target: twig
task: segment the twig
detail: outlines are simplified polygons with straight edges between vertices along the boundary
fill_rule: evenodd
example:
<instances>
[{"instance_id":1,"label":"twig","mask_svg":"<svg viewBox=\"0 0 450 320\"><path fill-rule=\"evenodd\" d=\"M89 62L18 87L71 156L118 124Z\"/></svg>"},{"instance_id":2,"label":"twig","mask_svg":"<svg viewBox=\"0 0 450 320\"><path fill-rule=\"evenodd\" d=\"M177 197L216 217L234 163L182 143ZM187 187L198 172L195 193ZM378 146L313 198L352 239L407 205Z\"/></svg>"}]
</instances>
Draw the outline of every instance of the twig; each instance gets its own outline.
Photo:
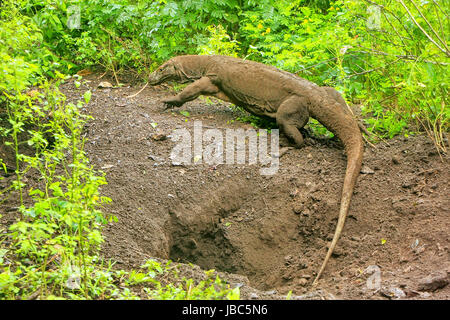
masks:
<instances>
[{"instance_id":1,"label":"twig","mask_svg":"<svg viewBox=\"0 0 450 320\"><path fill-rule=\"evenodd\" d=\"M299 70L293 73L297 74L301 72L315 67L322 64L332 61L337 59L337 57L335 57L325 60L313 65L307 67Z\"/></svg>"},{"instance_id":2,"label":"twig","mask_svg":"<svg viewBox=\"0 0 450 320\"><path fill-rule=\"evenodd\" d=\"M363 135L362 136L364 140L365 140L368 145L374 149L377 149L377 147L373 144Z\"/></svg>"},{"instance_id":3,"label":"twig","mask_svg":"<svg viewBox=\"0 0 450 320\"><path fill-rule=\"evenodd\" d=\"M105 71L102 75L97 78L100 79L104 77L107 73L109 71Z\"/></svg>"},{"instance_id":4,"label":"twig","mask_svg":"<svg viewBox=\"0 0 450 320\"><path fill-rule=\"evenodd\" d=\"M422 27L415 19L407 7L404 3L403 0L398 0L402 5L405 9L408 14L414 23L422 32L438 49L444 53L449 57L450 57L450 52L447 50L446 50L440 46L435 41Z\"/></svg>"},{"instance_id":5,"label":"twig","mask_svg":"<svg viewBox=\"0 0 450 320\"><path fill-rule=\"evenodd\" d=\"M425 130L430 139L432 140L440 158L443 163L443 158L441 154L441 146L439 145L439 141L436 140L435 132L434 131L430 126L429 122L427 121L426 120L427 125L419 118L421 117L417 117L417 119Z\"/></svg>"},{"instance_id":6,"label":"twig","mask_svg":"<svg viewBox=\"0 0 450 320\"><path fill-rule=\"evenodd\" d=\"M449 16L439 5L435 0L432 0L436 7L438 7L441 11L447 18L448 20Z\"/></svg>"},{"instance_id":7,"label":"twig","mask_svg":"<svg viewBox=\"0 0 450 320\"><path fill-rule=\"evenodd\" d=\"M447 53L449 52L449 48L447 46L446 42L443 41L439 35L434 29L432 26L420 10L418 6L416 5L414 1L410 0L410 1L415 7L421 16L427 24L431 30L441 43L442 43L446 50L446 54Z\"/></svg>"},{"instance_id":8,"label":"twig","mask_svg":"<svg viewBox=\"0 0 450 320\"><path fill-rule=\"evenodd\" d=\"M127 97L128 98L133 98L135 97L139 94L147 87L148 83L149 82L147 82L142 89L141 89L136 93L132 95Z\"/></svg>"},{"instance_id":9,"label":"twig","mask_svg":"<svg viewBox=\"0 0 450 320\"><path fill-rule=\"evenodd\" d=\"M394 30L398 37L405 47L407 47L407 45L404 40L402 36L401 36L397 30L388 18L388 17L384 11L382 11L382 13L385 18L385 19L391 27ZM413 39L409 39L407 38L405 39L411 40Z\"/></svg>"},{"instance_id":10,"label":"twig","mask_svg":"<svg viewBox=\"0 0 450 320\"><path fill-rule=\"evenodd\" d=\"M401 58L399 58L394 61L387 63L386 65L375 68L368 70L362 71L364 72L355 73L351 75L344 77L347 78L351 78L351 77L365 74L381 69L382 69L401 60Z\"/></svg>"},{"instance_id":11,"label":"twig","mask_svg":"<svg viewBox=\"0 0 450 320\"><path fill-rule=\"evenodd\" d=\"M381 51L364 47L360 45L357 46L365 50L370 50L368 51L360 51L362 50L356 51L352 51L350 52L358 53L371 54L375 55L392 56L399 58L403 60L410 60L417 61L421 58L420 57L412 55L397 55L391 54ZM437 65L441 65L446 66L450 64L448 63L437 61L425 60L421 60L422 62L431 63Z\"/></svg>"}]
</instances>

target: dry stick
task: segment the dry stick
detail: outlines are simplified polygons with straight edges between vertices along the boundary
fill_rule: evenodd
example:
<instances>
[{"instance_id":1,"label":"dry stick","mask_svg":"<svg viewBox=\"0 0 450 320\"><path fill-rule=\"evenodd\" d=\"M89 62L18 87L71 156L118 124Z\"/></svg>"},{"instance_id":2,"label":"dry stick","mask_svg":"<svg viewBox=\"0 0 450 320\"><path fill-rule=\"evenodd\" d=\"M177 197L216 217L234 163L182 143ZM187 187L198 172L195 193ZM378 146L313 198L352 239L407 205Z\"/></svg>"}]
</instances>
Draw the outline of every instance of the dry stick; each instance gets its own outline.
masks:
<instances>
[{"instance_id":1,"label":"dry stick","mask_svg":"<svg viewBox=\"0 0 450 320\"><path fill-rule=\"evenodd\" d=\"M443 35L445 33L444 30L440 16L438 10L437 4L433 1L435 5L434 7L435 13L439 22L440 30L440 31Z\"/></svg>"},{"instance_id":2,"label":"dry stick","mask_svg":"<svg viewBox=\"0 0 450 320\"><path fill-rule=\"evenodd\" d=\"M449 18L449 16L439 5L435 0L432 0L436 7L438 7L443 14L448 18Z\"/></svg>"},{"instance_id":3,"label":"dry stick","mask_svg":"<svg viewBox=\"0 0 450 320\"><path fill-rule=\"evenodd\" d=\"M430 131L434 134L434 141L430 135L430 137L433 141L437 149L440 148L443 153L446 153L446 150L442 135L443 131L442 128L442 124L440 124L438 129L438 123L440 120L441 116L444 111L444 101L442 101L442 107L440 112L436 115L432 109L430 104L427 101L425 95L421 93L424 98L424 100L428 107L430 111L433 115L435 119L432 123L432 129L430 123L431 122L427 116L426 119L425 119ZM442 161L442 157L439 152L439 154Z\"/></svg>"},{"instance_id":4,"label":"dry stick","mask_svg":"<svg viewBox=\"0 0 450 320\"><path fill-rule=\"evenodd\" d=\"M401 60L401 58L399 58L394 61L392 61L383 66L382 66L368 70L362 71L364 72L355 73L351 75L344 77L346 78L350 78L354 76L363 75L377 70L382 69Z\"/></svg>"},{"instance_id":5,"label":"dry stick","mask_svg":"<svg viewBox=\"0 0 450 320\"><path fill-rule=\"evenodd\" d=\"M296 75L299 73L307 70L318 66L325 63L332 61L337 59L337 57L333 57L333 58L328 59L320 62L316 64L306 67L294 72ZM357 55L349 54L345 54L344 58L345 57L355 57L361 60Z\"/></svg>"},{"instance_id":6,"label":"dry stick","mask_svg":"<svg viewBox=\"0 0 450 320\"><path fill-rule=\"evenodd\" d=\"M113 74L115 78L117 85L118 86L120 85L116 72L115 68L113 63L111 61L111 65L113 73Z\"/></svg>"},{"instance_id":7,"label":"dry stick","mask_svg":"<svg viewBox=\"0 0 450 320\"><path fill-rule=\"evenodd\" d=\"M407 7L404 3L403 0L399 0L399 1L405 9L408 14L414 23L422 32L438 49L444 53L449 57L450 57L450 53L449 51L442 48L435 41L422 27L415 19Z\"/></svg>"},{"instance_id":8,"label":"dry stick","mask_svg":"<svg viewBox=\"0 0 450 320\"><path fill-rule=\"evenodd\" d=\"M305 67L307 68L303 68L293 73L296 74L297 74L301 72L315 67L322 64L332 61L337 59L337 57L333 57L335 58L331 58L320 62L311 66Z\"/></svg>"},{"instance_id":9,"label":"dry stick","mask_svg":"<svg viewBox=\"0 0 450 320\"><path fill-rule=\"evenodd\" d=\"M107 71L106 71L97 79L100 79L107 74Z\"/></svg>"},{"instance_id":10,"label":"dry stick","mask_svg":"<svg viewBox=\"0 0 450 320\"><path fill-rule=\"evenodd\" d=\"M142 89L141 89L136 93L132 95L127 97L128 98L132 98L138 95L139 94L147 87L148 83L149 82L147 82Z\"/></svg>"},{"instance_id":11,"label":"dry stick","mask_svg":"<svg viewBox=\"0 0 450 320\"><path fill-rule=\"evenodd\" d=\"M386 34L392 37L392 34L388 32L375 30L370 30L366 29L368 33L368 35L376 39L376 40L385 42L390 43L390 44L395 46L396 47L402 47L407 48L408 46L404 44L403 45L398 43L396 43L386 39ZM379 33L385 37L383 38L379 37L376 35L371 33L371 32L376 33L374 32ZM399 39L402 41L403 43L403 39ZM405 39L407 39L406 37Z\"/></svg>"},{"instance_id":12,"label":"dry stick","mask_svg":"<svg viewBox=\"0 0 450 320\"><path fill-rule=\"evenodd\" d=\"M410 1L415 7L421 16L427 24L431 30L438 39L444 46L448 54L449 50L449 49L446 43L446 42L443 41L439 35L434 29L427 19L425 17L422 12L421 12L419 8L415 3L414 1L410 0Z\"/></svg>"},{"instance_id":13,"label":"dry stick","mask_svg":"<svg viewBox=\"0 0 450 320\"><path fill-rule=\"evenodd\" d=\"M364 135L361 135L367 144L374 149L378 149L375 145L370 142Z\"/></svg>"},{"instance_id":14,"label":"dry stick","mask_svg":"<svg viewBox=\"0 0 450 320\"><path fill-rule=\"evenodd\" d=\"M400 58L403 60L410 60L417 61L421 58L420 57L412 55L399 55L391 54L381 51L369 48L366 48L360 45L356 46L365 50L370 50L368 51L352 51L350 52L359 53L371 54L375 55L392 56ZM424 60L420 60L423 62L429 63L437 65L441 65L446 66L450 64L448 63L438 61Z\"/></svg>"},{"instance_id":15,"label":"dry stick","mask_svg":"<svg viewBox=\"0 0 450 320\"><path fill-rule=\"evenodd\" d=\"M426 96L422 93L422 95L425 99L425 100L424 100L430 110L430 112L435 116L435 120L432 124L428 117L425 117L425 120L424 120L428 127L428 131L421 119L418 116L418 119L427 132L427 134L433 142L438 152L441 159L442 161L442 157L438 149L442 149L440 150L445 153L446 151L445 146L443 146L441 136L441 127L438 131L437 126L437 124L439 120L442 109L441 111L438 115L434 115L434 113L431 108L431 107L426 100ZM434 140L431 134L433 132ZM417 100L416 103L418 103Z\"/></svg>"},{"instance_id":16,"label":"dry stick","mask_svg":"<svg viewBox=\"0 0 450 320\"><path fill-rule=\"evenodd\" d=\"M385 18L385 19L391 27L394 30L398 37L405 47L408 47L403 38L399 33L397 30L388 18L388 17L383 9L382 13Z\"/></svg>"},{"instance_id":17,"label":"dry stick","mask_svg":"<svg viewBox=\"0 0 450 320\"><path fill-rule=\"evenodd\" d=\"M430 139L432 140L437 151L442 162L443 162L443 159L441 153L440 148L437 141L436 142L433 132L433 130L429 127L429 123L427 121L427 126L424 124L420 118L419 116L418 118L417 118L425 130Z\"/></svg>"}]
</instances>

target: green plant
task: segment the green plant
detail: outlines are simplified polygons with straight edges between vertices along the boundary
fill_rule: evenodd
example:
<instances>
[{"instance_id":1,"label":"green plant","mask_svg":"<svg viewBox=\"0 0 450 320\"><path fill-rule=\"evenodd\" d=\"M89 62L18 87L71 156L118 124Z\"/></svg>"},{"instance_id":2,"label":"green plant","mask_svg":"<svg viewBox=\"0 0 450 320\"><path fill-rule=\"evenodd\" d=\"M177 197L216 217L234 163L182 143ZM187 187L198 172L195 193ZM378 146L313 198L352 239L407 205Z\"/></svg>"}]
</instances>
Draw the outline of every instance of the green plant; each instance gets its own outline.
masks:
<instances>
[{"instance_id":1,"label":"green plant","mask_svg":"<svg viewBox=\"0 0 450 320\"><path fill-rule=\"evenodd\" d=\"M225 299L234 300L239 299L240 295L239 286L231 290L230 286L220 279L217 274L214 278L215 270L204 271L206 280L194 281L193 279L179 278L175 265L172 269L170 260L164 267L159 263L153 260L148 260L142 267L147 269L147 277L142 274L141 278L152 283L152 287L143 288L150 299L167 300L210 300ZM155 278L158 276L162 278L171 272L174 280L167 284L163 284Z\"/></svg>"},{"instance_id":2,"label":"green plant","mask_svg":"<svg viewBox=\"0 0 450 320\"><path fill-rule=\"evenodd\" d=\"M43 93L32 98L19 92L14 96L7 95L7 107L11 127L7 132L12 136L12 142L7 143L14 151L16 162L16 180L14 184L20 195L20 212L23 218L10 226L8 236L11 246L8 250L14 257L14 273L9 266L3 269L3 277L12 280L15 287L14 294L25 295L34 293L27 291L39 288L41 296L56 295L63 297L66 291L76 289L86 298L90 296L90 289L93 282L98 281L89 274L95 269L98 258L95 254L103 240L100 233L102 224L106 223L106 219L96 207L110 200L99 195L99 187L106 183L103 175L99 175L89 166L83 150L84 142L81 133L87 117L81 114L80 110L84 103L89 103L90 91L84 94L85 101L74 104L65 102L65 98L52 84L44 83L40 87ZM22 181L22 176L30 170L37 170L41 176L40 186L31 188L27 194L32 197L34 204L26 207L23 199L26 186ZM32 155L19 152L19 144L18 133L27 131L28 139L24 142L35 151ZM44 137L47 132L53 136L52 148Z\"/></svg>"},{"instance_id":3,"label":"green plant","mask_svg":"<svg viewBox=\"0 0 450 320\"><path fill-rule=\"evenodd\" d=\"M225 29L220 25L216 26L208 26L207 29L210 34L205 44L199 44L198 49L199 54L204 55L225 55L230 56L237 57L238 53L239 45L237 41L232 39L227 33Z\"/></svg>"}]
</instances>

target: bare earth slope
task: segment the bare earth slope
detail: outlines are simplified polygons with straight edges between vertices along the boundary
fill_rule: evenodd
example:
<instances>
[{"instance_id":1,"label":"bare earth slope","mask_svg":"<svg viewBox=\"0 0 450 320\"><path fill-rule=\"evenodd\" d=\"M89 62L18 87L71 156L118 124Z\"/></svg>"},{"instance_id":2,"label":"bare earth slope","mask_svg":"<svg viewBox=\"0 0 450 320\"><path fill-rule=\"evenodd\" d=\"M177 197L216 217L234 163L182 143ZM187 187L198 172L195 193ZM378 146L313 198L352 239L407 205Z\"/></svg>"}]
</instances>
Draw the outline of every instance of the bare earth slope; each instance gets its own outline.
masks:
<instances>
[{"instance_id":1,"label":"bare earth slope","mask_svg":"<svg viewBox=\"0 0 450 320\"><path fill-rule=\"evenodd\" d=\"M89 86L93 93L91 101L85 110L95 118L88 124L86 149L94 167L106 171L108 184L103 187L103 193L114 201L104 209L117 216L120 221L105 227L106 242L102 250L104 256L118 261L121 268L137 267L150 257L156 257L194 263L204 269L213 269L246 276L255 290L242 290L242 298L268 298L267 293L280 293L271 298L283 298L291 289L295 297L310 292L312 281L324 257L335 228L346 162L342 146L334 141L318 141L301 149L291 150L280 159L280 169L276 175L267 178L259 174L260 165L210 165L173 166L169 157L175 143L169 139L159 140L156 134L169 135L177 128L192 130L194 120L200 120L206 128L251 128L246 124L230 121L237 117L226 104L197 99L182 106L190 114L188 118L175 111L161 112L162 106L159 99L172 93L161 87L147 88L134 98L126 98L139 90L141 86L112 89L98 89L99 78L91 74L88 84L77 90L71 82L62 86L62 91L72 100L78 99ZM373 299L392 298L415 299L450 299L449 275L450 271L449 246L449 158L441 161L432 144L425 136L412 136L407 139L400 137L378 144L376 150L366 145L363 168L356 187L345 228L333 256L316 288L328 294L321 297L344 299ZM372 289L366 285L375 275L373 269L380 272L380 289ZM156 129L150 123L157 123Z\"/></svg>"}]
</instances>

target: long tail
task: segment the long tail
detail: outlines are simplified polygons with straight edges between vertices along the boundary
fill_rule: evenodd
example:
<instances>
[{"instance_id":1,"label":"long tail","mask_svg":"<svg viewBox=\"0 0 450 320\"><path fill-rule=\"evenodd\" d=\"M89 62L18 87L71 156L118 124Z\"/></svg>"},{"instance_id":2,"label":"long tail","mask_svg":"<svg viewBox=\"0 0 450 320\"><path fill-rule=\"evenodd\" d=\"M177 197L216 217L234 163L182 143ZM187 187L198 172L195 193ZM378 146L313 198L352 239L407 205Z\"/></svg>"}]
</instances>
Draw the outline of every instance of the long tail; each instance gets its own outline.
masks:
<instances>
[{"instance_id":1,"label":"long tail","mask_svg":"<svg viewBox=\"0 0 450 320\"><path fill-rule=\"evenodd\" d=\"M347 155L347 165L342 192L339 216L334 236L325 258L319 271L313 283L314 287L317 283L317 282L324 270L330 258L342 232L347 214L349 209L351 199L354 187L362 165L363 149L363 142L358 124L352 119L348 119L351 123L347 123L345 126L345 130L339 130L338 128L334 128L337 135L344 143Z\"/></svg>"}]
</instances>

